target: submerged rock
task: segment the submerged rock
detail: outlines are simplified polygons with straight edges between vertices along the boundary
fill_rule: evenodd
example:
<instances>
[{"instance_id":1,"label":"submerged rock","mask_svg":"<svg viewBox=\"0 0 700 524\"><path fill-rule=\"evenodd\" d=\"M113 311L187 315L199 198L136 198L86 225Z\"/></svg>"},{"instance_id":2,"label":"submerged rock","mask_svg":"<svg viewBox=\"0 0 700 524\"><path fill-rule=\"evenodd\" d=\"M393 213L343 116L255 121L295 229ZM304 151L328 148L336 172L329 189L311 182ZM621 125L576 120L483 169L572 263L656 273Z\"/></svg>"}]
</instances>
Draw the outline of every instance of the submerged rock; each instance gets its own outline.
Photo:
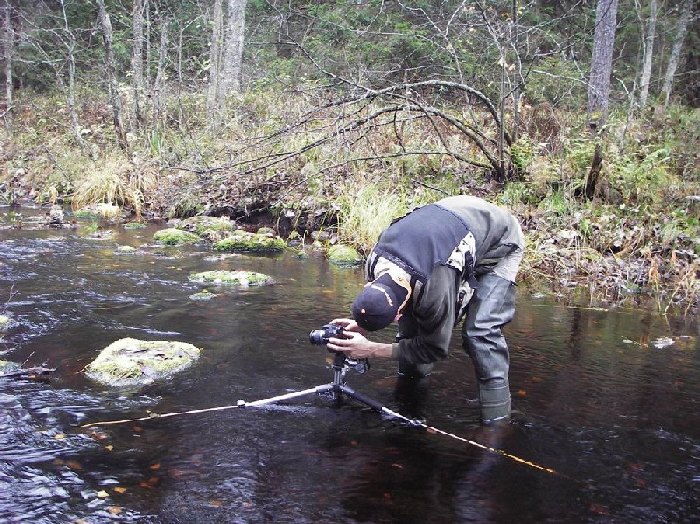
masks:
<instances>
[{"instance_id":1,"label":"submerged rock","mask_svg":"<svg viewBox=\"0 0 700 524\"><path fill-rule=\"evenodd\" d=\"M8 328L11 322L11 321L10 317L6 315L0 314L0 333L1 333L5 332Z\"/></svg>"},{"instance_id":2,"label":"submerged rock","mask_svg":"<svg viewBox=\"0 0 700 524\"><path fill-rule=\"evenodd\" d=\"M282 251L287 247L285 242L281 237L270 236L266 234L251 233L240 230L235 230L232 235L217 242L213 246L216 251L243 251L263 253L278 252Z\"/></svg>"},{"instance_id":3,"label":"submerged rock","mask_svg":"<svg viewBox=\"0 0 700 524\"><path fill-rule=\"evenodd\" d=\"M119 245L115 251L116 254L121 255L131 255L137 253L138 250L132 246L124 245L120 246Z\"/></svg>"},{"instance_id":4,"label":"submerged rock","mask_svg":"<svg viewBox=\"0 0 700 524\"><path fill-rule=\"evenodd\" d=\"M189 296L189 300L190 299L194 301L206 301L210 300L214 298L219 295L210 292L207 290L203 290L203 291L195 293Z\"/></svg>"},{"instance_id":5,"label":"submerged rock","mask_svg":"<svg viewBox=\"0 0 700 524\"><path fill-rule=\"evenodd\" d=\"M145 223L141 222L130 222L123 225L124 229L129 230L133 230L144 229L148 226Z\"/></svg>"},{"instance_id":6,"label":"submerged rock","mask_svg":"<svg viewBox=\"0 0 700 524\"><path fill-rule=\"evenodd\" d=\"M200 349L191 344L174 341L144 341L131 338L123 338L111 344L101 351L97 358L85 368L85 372L88 377L101 383L112 386L130 386L148 384L154 381L168 377L187 368L200 357Z\"/></svg>"},{"instance_id":7,"label":"submerged rock","mask_svg":"<svg viewBox=\"0 0 700 524\"><path fill-rule=\"evenodd\" d=\"M328 252L329 261L334 264L340 266L355 266L360 265L363 261L362 256L352 247L347 245L339 244L331 247Z\"/></svg>"},{"instance_id":8,"label":"submerged rock","mask_svg":"<svg viewBox=\"0 0 700 524\"><path fill-rule=\"evenodd\" d=\"M191 232L204 239L213 242L223 239L229 234L234 231L236 227L234 222L227 218L223 217L199 216L194 216L181 221L175 228Z\"/></svg>"},{"instance_id":9,"label":"submerged rock","mask_svg":"<svg viewBox=\"0 0 700 524\"><path fill-rule=\"evenodd\" d=\"M107 203L95 203L97 204L92 204L74 211L74 216L79 219L85 219L92 220L101 218L108 219L115 219L119 217L121 213L121 208L115 204Z\"/></svg>"},{"instance_id":10,"label":"submerged rock","mask_svg":"<svg viewBox=\"0 0 700 524\"><path fill-rule=\"evenodd\" d=\"M13 362L4 360L0 360L0 375L8 373L12 373L17 371L21 369L20 364Z\"/></svg>"},{"instance_id":11,"label":"submerged rock","mask_svg":"<svg viewBox=\"0 0 700 524\"><path fill-rule=\"evenodd\" d=\"M170 245L176 245L191 244L199 242L200 238L196 234L176 228L170 228L158 231L154 235L154 240L159 243Z\"/></svg>"},{"instance_id":12,"label":"submerged rock","mask_svg":"<svg viewBox=\"0 0 700 524\"><path fill-rule=\"evenodd\" d=\"M268 285L273 283L272 277L264 274L248 271L207 271L203 272L190 274L189 279L190 281L202 283L211 283L240 286L243 287Z\"/></svg>"}]
</instances>

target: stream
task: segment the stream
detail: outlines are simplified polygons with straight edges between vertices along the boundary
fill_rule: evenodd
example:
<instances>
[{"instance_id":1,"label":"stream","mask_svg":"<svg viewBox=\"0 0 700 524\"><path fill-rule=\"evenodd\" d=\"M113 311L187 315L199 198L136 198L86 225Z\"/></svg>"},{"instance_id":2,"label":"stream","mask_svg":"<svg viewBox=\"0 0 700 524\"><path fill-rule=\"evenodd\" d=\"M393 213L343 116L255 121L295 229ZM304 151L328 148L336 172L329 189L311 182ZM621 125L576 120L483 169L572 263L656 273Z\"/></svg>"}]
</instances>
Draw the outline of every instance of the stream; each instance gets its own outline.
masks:
<instances>
[{"instance_id":1,"label":"stream","mask_svg":"<svg viewBox=\"0 0 700 524\"><path fill-rule=\"evenodd\" d=\"M448 359L438 363L432 375L418 385L398 381L395 362L376 361L367 374L348 373L348 383L357 391L406 416L420 419L461 439L388 420L349 398L339 405L314 395L263 408L234 408L239 400L252 401L330 383L329 352L308 342L308 334L333 318L348 315L350 304L363 283L361 270L335 267L318 254L302 259L290 252L277 256L219 255L206 244L177 248L153 244L153 235L163 224L133 230L106 224L95 237L83 221L77 229L50 229L40 224L45 209L27 206L18 209L0 208L0 310L14 321L0 341L0 359L55 369L46 381L0 378L0 521L42 523L142 522L147 523L202 523L331 522L335 523L700 522L700 328L697 318L663 316L652 310L585 307L518 289L516 318L505 330L511 350L510 379L514 411L511 423L501 427L481 427L478 410L466 401L475 395L473 370L455 330ZM203 350L198 362L168 380L137 388L110 388L88 380L81 371L106 346L122 337L189 342ZM253 270L273 276L273 286L239 289L189 283L189 273L210 270ZM229 409L101 426L90 423L217 407ZM217 296L207 301L193 301L189 296L206 288ZM391 327L373 338L390 343L395 333ZM118 252L118 245L138 248L132 255ZM18 213L22 214L22 229L13 228Z\"/></svg>"}]
</instances>

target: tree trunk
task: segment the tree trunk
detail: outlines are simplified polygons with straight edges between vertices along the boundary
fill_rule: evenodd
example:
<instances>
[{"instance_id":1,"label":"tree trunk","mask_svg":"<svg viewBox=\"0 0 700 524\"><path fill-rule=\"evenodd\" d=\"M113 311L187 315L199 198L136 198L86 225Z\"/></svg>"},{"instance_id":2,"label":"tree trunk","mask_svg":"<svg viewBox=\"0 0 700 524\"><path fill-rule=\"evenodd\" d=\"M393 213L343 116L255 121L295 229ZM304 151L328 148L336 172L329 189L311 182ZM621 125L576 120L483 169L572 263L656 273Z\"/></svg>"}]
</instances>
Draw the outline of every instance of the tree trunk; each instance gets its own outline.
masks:
<instances>
[{"instance_id":1,"label":"tree trunk","mask_svg":"<svg viewBox=\"0 0 700 524\"><path fill-rule=\"evenodd\" d=\"M519 38L518 15L518 0L512 0L512 21L510 27L512 34L511 40L515 53L514 59L517 63L516 72L515 85L512 96L513 100L513 126L511 135L513 142L517 142L519 135L520 115L519 111L522 92L521 87L521 82L522 74L519 53Z\"/></svg>"},{"instance_id":2,"label":"tree trunk","mask_svg":"<svg viewBox=\"0 0 700 524\"><path fill-rule=\"evenodd\" d=\"M226 35L225 48L223 54L223 81L221 87L221 92L224 98L231 91L236 92L240 91L242 58L244 42L245 20L245 11L247 0L228 0L228 18L226 26Z\"/></svg>"},{"instance_id":3,"label":"tree trunk","mask_svg":"<svg viewBox=\"0 0 700 524\"><path fill-rule=\"evenodd\" d=\"M137 132L141 125L142 119L142 114L141 99L144 92L143 67L144 25L143 17L144 11L143 0L133 0L132 23L132 39L133 37L131 64L132 68L132 84L133 98L132 103L130 125L132 133Z\"/></svg>"},{"instance_id":4,"label":"tree trunk","mask_svg":"<svg viewBox=\"0 0 700 524\"><path fill-rule=\"evenodd\" d=\"M76 72L75 55L75 51L77 44L75 36L70 29L66 10L64 0L61 0L64 28L67 40L66 46L68 69L68 84L66 92L66 99L70 122L76 141L83 151L87 151L87 146L82 137L76 106L75 81Z\"/></svg>"},{"instance_id":5,"label":"tree trunk","mask_svg":"<svg viewBox=\"0 0 700 524\"><path fill-rule=\"evenodd\" d=\"M150 4L149 0L143 0L144 4L143 8L144 18L144 53L145 57L144 80L144 86L143 84L144 93L150 92L151 86L151 65L152 61L151 56L151 33Z\"/></svg>"},{"instance_id":6,"label":"tree trunk","mask_svg":"<svg viewBox=\"0 0 700 524\"><path fill-rule=\"evenodd\" d=\"M212 24L212 39L210 48L209 71L209 82L207 96L207 108L209 119L212 127L216 127L217 117L219 113L220 88L221 72L221 53L223 33L223 9L222 0L215 0Z\"/></svg>"},{"instance_id":7,"label":"tree trunk","mask_svg":"<svg viewBox=\"0 0 700 524\"><path fill-rule=\"evenodd\" d=\"M113 48L113 35L110 17L106 10L104 0L97 0L99 21L102 29L105 48L105 66L107 75L109 100L112 110L113 123L120 148L124 150L127 148L124 129L122 121L122 114L121 101L118 90L118 86Z\"/></svg>"},{"instance_id":8,"label":"tree trunk","mask_svg":"<svg viewBox=\"0 0 700 524\"><path fill-rule=\"evenodd\" d=\"M686 33L688 24L691 17L692 7L693 0L685 0L682 6L680 15L677 24L671 54L666 72L662 89L662 93L664 97L664 109L668 106L672 89L674 77L677 69L681 51Z\"/></svg>"},{"instance_id":9,"label":"tree trunk","mask_svg":"<svg viewBox=\"0 0 700 524\"><path fill-rule=\"evenodd\" d=\"M177 51L177 76L178 80L177 85L177 97L178 101L177 105L178 109L178 127L182 129L184 116L183 114L182 105L183 75L182 69L183 53L183 35L184 29L180 27L179 33Z\"/></svg>"},{"instance_id":10,"label":"tree trunk","mask_svg":"<svg viewBox=\"0 0 700 524\"><path fill-rule=\"evenodd\" d=\"M649 4L650 12L646 31L644 49L644 58L640 84L639 110L643 110L646 106L649 92L649 84L651 79L653 51L655 37L657 17L657 0L650 0Z\"/></svg>"},{"instance_id":11,"label":"tree trunk","mask_svg":"<svg viewBox=\"0 0 700 524\"><path fill-rule=\"evenodd\" d=\"M608 111L611 74L616 25L616 15L618 0L598 0L596 11L596 25L588 88L588 117L589 127L594 130L602 125L606 120Z\"/></svg>"},{"instance_id":12,"label":"tree trunk","mask_svg":"<svg viewBox=\"0 0 700 524\"><path fill-rule=\"evenodd\" d=\"M4 60L6 81L5 88L5 106L4 121L5 129L8 135L12 132L13 122L13 63L12 65L14 42L14 29L12 23L12 6L7 2L4 9Z\"/></svg>"},{"instance_id":13,"label":"tree trunk","mask_svg":"<svg viewBox=\"0 0 700 524\"><path fill-rule=\"evenodd\" d=\"M157 121L163 122L165 118L164 90L165 86L165 70L167 57L168 35L168 23L166 19L162 23L159 50L159 55L156 78L154 83L153 100L155 116Z\"/></svg>"}]
</instances>

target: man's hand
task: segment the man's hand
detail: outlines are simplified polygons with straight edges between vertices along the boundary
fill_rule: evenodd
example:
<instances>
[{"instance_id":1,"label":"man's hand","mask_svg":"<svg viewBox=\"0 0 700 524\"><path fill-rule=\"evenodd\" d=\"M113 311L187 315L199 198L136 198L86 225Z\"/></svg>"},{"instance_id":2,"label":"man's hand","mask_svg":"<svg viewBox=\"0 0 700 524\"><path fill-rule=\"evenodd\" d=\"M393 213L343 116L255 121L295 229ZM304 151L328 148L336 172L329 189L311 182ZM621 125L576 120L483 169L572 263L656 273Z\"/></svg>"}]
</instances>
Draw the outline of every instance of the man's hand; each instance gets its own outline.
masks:
<instances>
[{"instance_id":1,"label":"man's hand","mask_svg":"<svg viewBox=\"0 0 700 524\"><path fill-rule=\"evenodd\" d=\"M343 327L344 331L354 332L359 333L366 337L368 333L358 325L354 320L346 318L339 318L331 321L331 323L339 325Z\"/></svg>"},{"instance_id":2,"label":"man's hand","mask_svg":"<svg viewBox=\"0 0 700 524\"><path fill-rule=\"evenodd\" d=\"M330 338L327 347L331 350L345 353L349 357L354 359L375 358L390 358L392 354L392 348L391 344L380 343L370 341L361 332L354 332L344 326L344 333L348 338L343 339L337 338ZM333 323L343 324L334 320ZM342 321L348 319L338 319ZM354 323L354 321L349 322Z\"/></svg>"}]
</instances>

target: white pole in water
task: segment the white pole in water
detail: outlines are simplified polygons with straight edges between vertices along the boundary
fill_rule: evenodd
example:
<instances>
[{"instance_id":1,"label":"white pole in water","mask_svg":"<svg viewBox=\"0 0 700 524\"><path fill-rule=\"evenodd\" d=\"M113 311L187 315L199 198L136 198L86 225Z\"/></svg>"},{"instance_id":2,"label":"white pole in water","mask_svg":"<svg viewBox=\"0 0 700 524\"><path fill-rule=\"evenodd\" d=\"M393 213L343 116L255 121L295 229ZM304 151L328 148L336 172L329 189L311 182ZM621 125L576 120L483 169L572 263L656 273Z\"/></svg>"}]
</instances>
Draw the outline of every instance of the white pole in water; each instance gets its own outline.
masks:
<instances>
[{"instance_id":1,"label":"white pole in water","mask_svg":"<svg viewBox=\"0 0 700 524\"><path fill-rule=\"evenodd\" d=\"M422 421L406 417L361 394L344 384L331 383L317 386L304 390L249 402L240 399L235 405L224 406L161 414L152 414L148 416L134 419L126 419L88 423L79 427L88 427L106 425L111 425L162 418L167 418L181 415L220 411L236 408L259 407L312 394L316 394L331 391L338 393L343 393L350 397L391 418L401 420L411 427L420 427L433 434L438 434L452 438L464 443L499 455L544 472L557 475L562 475L553 469L545 467L499 449L491 447L429 425Z\"/></svg>"}]
</instances>

